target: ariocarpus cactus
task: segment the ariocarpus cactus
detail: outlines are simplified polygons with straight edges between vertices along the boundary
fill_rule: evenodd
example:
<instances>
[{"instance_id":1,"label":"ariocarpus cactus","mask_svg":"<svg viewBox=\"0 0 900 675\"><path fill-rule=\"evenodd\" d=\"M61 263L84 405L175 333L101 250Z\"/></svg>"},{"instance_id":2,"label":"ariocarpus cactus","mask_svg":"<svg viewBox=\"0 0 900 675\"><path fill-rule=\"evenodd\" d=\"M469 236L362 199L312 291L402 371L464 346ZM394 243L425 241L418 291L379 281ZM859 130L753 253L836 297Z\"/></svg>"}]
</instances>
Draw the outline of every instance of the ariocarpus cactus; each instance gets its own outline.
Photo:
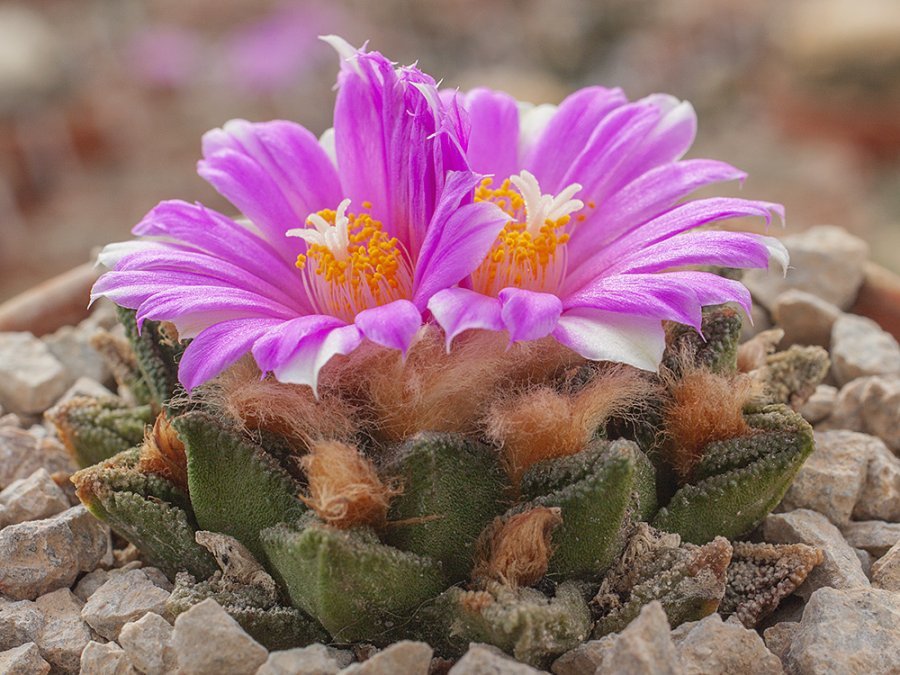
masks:
<instances>
[{"instance_id":1,"label":"ariocarpus cactus","mask_svg":"<svg viewBox=\"0 0 900 675\"><path fill-rule=\"evenodd\" d=\"M73 477L81 500L176 581L170 609L176 613L212 596L259 640L280 648L322 640L381 644L411 636L452 657L472 640L489 642L538 665L590 638L621 629L649 601L660 600L673 624L723 609L755 623L817 563L816 552L800 547L755 549L740 542L780 500L813 445L812 430L793 409L824 375L828 359L816 350L745 354L737 368L741 315L725 302L748 308L750 296L737 280L685 266L760 267L786 256L777 241L745 233L688 230L725 218L781 212L777 205L737 199L681 200L701 185L744 177L729 165L706 160L679 160L695 134L692 107L662 95L630 103L617 89L585 88L556 107L522 108L500 91L438 92L431 77L330 37L342 57L334 130L320 141L295 124L232 122L205 136L200 172L248 218L239 222L200 206L170 201L155 208L134 231L147 238L107 247L100 259L110 267L93 291L118 303L132 350L110 336L96 342L113 361L123 400L71 402L51 415L84 470Z\"/></svg>"}]
</instances>

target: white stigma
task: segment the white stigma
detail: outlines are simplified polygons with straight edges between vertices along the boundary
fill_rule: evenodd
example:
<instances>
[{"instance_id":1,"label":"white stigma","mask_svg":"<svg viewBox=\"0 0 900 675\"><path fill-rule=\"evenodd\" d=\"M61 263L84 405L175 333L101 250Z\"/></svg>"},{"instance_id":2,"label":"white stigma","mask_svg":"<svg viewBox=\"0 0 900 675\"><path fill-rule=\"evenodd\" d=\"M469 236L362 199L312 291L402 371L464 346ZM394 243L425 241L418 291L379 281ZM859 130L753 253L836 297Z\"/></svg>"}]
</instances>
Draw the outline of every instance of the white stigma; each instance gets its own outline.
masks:
<instances>
[{"instance_id":1,"label":"white stigma","mask_svg":"<svg viewBox=\"0 0 900 675\"><path fill-rule=\"evenodd\" d=\"M556 221L583 208L584 204L581 200L573 199L574 195L582 189L581 184L575 183L568 186L557 195L543 194L535 176L524 169L519 175L510 177L510 181L518 190L522 196L525 203L526 221L526 230L533 236L537 236L547 220Z\"/></svg>"},{"instance_id":2,"label":"white stigma","mask_svg":"<svg viewBox=\"0 0 900 675\"><path fill-rule=\"evenodd\" d=\"M337 207L333 226L318 213L314 213L308 216L306 224L314 228L295 228L287 231L285 236L294 236L302 239L309 244L324 246L332 253L337 260L342 260L348 257L349 239L349 219L345 214L351 202L351 199L344 199Z\"/></svg>"}]
</instances>

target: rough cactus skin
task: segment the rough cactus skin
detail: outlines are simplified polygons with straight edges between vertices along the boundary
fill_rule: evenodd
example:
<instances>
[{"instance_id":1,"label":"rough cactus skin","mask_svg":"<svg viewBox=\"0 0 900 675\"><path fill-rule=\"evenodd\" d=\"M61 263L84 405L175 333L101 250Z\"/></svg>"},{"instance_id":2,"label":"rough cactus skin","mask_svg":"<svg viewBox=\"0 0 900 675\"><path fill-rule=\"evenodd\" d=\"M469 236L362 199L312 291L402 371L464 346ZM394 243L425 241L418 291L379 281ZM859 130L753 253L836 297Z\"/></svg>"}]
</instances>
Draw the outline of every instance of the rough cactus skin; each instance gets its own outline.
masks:
<instances>
[{"instance_id":1,"label":"rough cactus skin","mask_svg":"<svg viewBox=\"0 0 900 675\"><path fill-rule=\"evenodd\" d=\"M778 502L814 445L810 427L790 408L825 375L818 353L794 351L771 355L765 366L750 374L764 385L764 393L742 411L752 433L705 445L688 484L679 483L660 452L667 390L661 385L655 399L639 402L628 416L602 424L585 448L571 456L536 462L514 486L502 468L501 451L480 436L425 431L395 446L360 428L357 448L374 462L381 479L402 489L391 501L387 523L338 529L321 521L302 501L308 486L298 458L307 450L267 429L250 436L210 407L200 392L188 401L172 382L182 346L150 321L138 336L132 314L123 312L139 377L135 386L151 392L149 407L111 409L118 415L137 415L164 410L185 450L187 491L140 464L141 448L125 451L74 476L79 495L91 511L140 548L148 560L178 580L169 608L176 614L211 596L259 640L274 650L317 642L386 644L404 638L427 640L444 657L458 656L470 641L485 641L538 668L587 639L623 629L649 601L660 600L672 625L698 619L718 609L752 622L775 605L819 560L808 552L756 550L727 541L749 532ZM476 543L492 522L541 506L557 508L562 521L552 532L546 575L531 588L472 575L482 551ZM731 309L713 309L704 318L705 341L694 329L672 326L664 361L675 379L686 364L728 377L735 372L740 319ZM558 391L587 383L602 367L592 364L559 376ZM100 443L86 452L107 452Z\"/></svg>"}]
</instances>

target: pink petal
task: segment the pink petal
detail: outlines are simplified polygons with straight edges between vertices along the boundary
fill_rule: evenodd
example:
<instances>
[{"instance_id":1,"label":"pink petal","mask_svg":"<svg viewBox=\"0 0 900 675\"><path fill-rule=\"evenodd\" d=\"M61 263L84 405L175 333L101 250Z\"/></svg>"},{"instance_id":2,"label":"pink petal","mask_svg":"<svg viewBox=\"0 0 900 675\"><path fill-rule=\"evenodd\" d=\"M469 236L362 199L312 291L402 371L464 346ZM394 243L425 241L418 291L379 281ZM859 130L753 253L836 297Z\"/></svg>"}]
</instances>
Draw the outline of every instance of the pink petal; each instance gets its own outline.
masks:
<instances>
[{"instance_id":1,"label":"pink petal","mask_svg":"<svg viewBox=\"0 0 900 675\"><path fill-rule=\"evenodd\" d=\"M559 319L553 335L560 342L589 360L620 362L645 370L656 371L665 348L665 334L660 320L649 318L581 308L566 311Z\"/></svg>"},{"instance_id":2,"label":"pink petal","mask_svg":"<svg viewBox=\"0 0 900 675\"><path fill-rule=\"evenodd\" d=\"M563 308L562 301L554 295L515 288L507 288L500 291L498 298L501 303L501 315L504 325L509 333L511 342L539 339L548 335L554 330Z\"/></svg>"},{"instance_id":3,"label":"pink petal","mask_svg":"<svg viewBox=\"0 0 900 675\"><path fill-rule=\"evenodd\" d=\"M333 356L349 354L359 346L363 338L358 328L352 324L345 326L321 330L306 337L299 343L290 357L272 369L275 376L280 382L309 385L315 392L317 388L318 376L321 369Z\"/></svg>"},{"instance_id":4,"label":"pink petal","mask_svg":"<svg viewBox=\"0 0 900 675\"><path fill-rule=\"evenodd\" d=\"M479 329L495 331L503 331L505 327L501 314L501 305L499 300L465 288L451 288L440 291L431 297L428 303L428 309L445 332L447 349L449 350L453 339L462 332L472 329Z\"/></svg>"},{"instance_id":5,"label":"pink petal","mask_svg":"<svg viewBox=\"0 0 900 675\"><path fill-rule=\"evenodd\" d=\"M405 355L422 324L422 317L420 312L413 303L405 300L398 300L388 304L357 313L354 324L365 337L373 342L390 348L399 350Z\"/></svg>"},{"instance_id":6,"label":"pink petal","mask_svg":"<svg viewBox=\"0 0 900 675\"><path fill-rule=\"evenodd\" d=\"M463 104L468 112L471 126L469 137L467 155L471 169L482 174L495 175L497 183L519 172L518 152L519 134L519 114L518 105L514 98L502 92L479 88L473 90L462 96Z\"/></svg>"}]
</instances>

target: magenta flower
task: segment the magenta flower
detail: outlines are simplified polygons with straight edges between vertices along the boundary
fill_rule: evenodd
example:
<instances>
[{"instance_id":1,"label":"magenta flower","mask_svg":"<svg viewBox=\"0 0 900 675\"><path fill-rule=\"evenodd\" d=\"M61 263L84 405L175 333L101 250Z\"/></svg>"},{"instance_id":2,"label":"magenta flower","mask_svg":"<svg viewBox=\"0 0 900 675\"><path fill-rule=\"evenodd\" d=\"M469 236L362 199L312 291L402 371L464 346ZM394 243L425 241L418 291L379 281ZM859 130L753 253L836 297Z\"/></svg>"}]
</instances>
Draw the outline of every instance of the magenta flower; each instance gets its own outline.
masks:
<instances>
[{"instance_id":1,"label":"magenta flower","mask_svg":"<svg viewBox=\"0 0 900 675\"><path fill-rule=\"evenodd\" d=\"M380 54L355 50L337 37L330 38L342 57L333 131L320 141L302 126L282 121L255 124L238 120L205 134L198 171L247 218L240 222L199 205L170 200L154 208L132 231L145 239L107 246L100 261L113 268L95 284L91 297L107 296L119 305L136 309L139 323L146 319L173 321L183 338L193 338L181 360L179 377L188 390L210 379L251 350L260 368L283 381L316 386L318 371L333 355L351 353L364 339L405 352L421 325L427 302L436 291L453 286L476 268L507 218L490 202L474 203L471 196L479 178L465 168L465 133L457 110L443 106L432 79L415 68L397 68Z\"/></svg>"},{"instance_id":2,"label":"magenta flower","mask_svg":"<svg viewBox=\"0 0 900 675\"><path fill-rule=\"evenodd\" d=\"M705 159L680 160L695 139L696 119L691 105L660 94L630 103L620 90L594 87L577 91L559 105L527 108L502 92L475 90L465 95L443 92L444 100L458 102L468 113L471 124L467 155L473 171L492 175L478 187L475 200L499 204L509 220L478 268L460 287L439 291L427 306L450 340L463 331L474 328L508 332L511 340L531 340L550 335L588 359L618 361L654 371L658 366L664 346L663 319L700 327L702 306L736 301L749 312L750 295L742 284L710 273L684 269L689 266L710 265L744 268L767 267L770 256L787 266L787 252L777 240L749 233L696 230L711 223L741 216L762 216L768 224L774 211L783 220L783 207L771 203L728 198L681 201L696 189L719 181L743 180L746 174L724 163Z\"/></svg>"}]
</instances>

